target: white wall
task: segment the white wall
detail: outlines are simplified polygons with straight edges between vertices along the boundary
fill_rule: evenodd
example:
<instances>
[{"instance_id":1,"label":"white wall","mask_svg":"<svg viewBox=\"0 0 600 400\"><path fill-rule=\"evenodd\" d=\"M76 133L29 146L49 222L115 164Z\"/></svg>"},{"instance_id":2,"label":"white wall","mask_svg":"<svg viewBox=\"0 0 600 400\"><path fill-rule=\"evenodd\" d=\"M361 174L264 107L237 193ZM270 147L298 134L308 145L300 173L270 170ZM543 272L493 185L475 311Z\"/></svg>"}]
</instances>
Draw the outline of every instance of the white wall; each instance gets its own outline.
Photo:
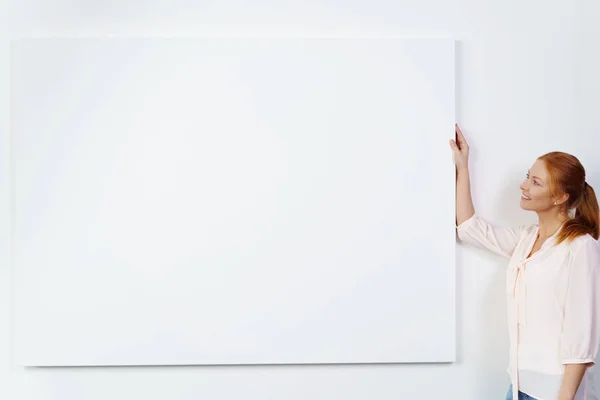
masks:
<instances>
[{"instance_id":1,"label":"white wall","mask_svg":"<svg viewBox=\"0 0 600 400\"><path fill-rule=\"evenodd\" d=\"M594 25L600 16L597 0L564 1L560 0L418 0L407 1L378 0L280 1L267 0L248 2L238 0L193 2L160 0L146 2L131 0L97 2L90 0L14 0L12 7L1 0L0 15L11 22L12 31L0 20L0 122L0 352L0 392L12 390L11 399L61 400L100 399L326 399L502 399L508 384L505 367L508 344L505 323L503 261L483 253L460 247L457 254L458 363L441 365L248 366L238 367L60 368L24 370L14 366L11 357L10 302L8 155L8 40L10 36L122 35L251 34L363 35L444 36L459 40L457 55L457 118L471 142L474 194L478 211L496 222L514 224L534 219L518 210L519 182L535 157L559 144L565 151L600 148L598 135L599 117L591 102L599 103L600 80L595 74L599 64L592 47L599 48L598 29ZM594 185L600 189L600 168L590 156L582 159Z\"/></svg>"}]
</instances>

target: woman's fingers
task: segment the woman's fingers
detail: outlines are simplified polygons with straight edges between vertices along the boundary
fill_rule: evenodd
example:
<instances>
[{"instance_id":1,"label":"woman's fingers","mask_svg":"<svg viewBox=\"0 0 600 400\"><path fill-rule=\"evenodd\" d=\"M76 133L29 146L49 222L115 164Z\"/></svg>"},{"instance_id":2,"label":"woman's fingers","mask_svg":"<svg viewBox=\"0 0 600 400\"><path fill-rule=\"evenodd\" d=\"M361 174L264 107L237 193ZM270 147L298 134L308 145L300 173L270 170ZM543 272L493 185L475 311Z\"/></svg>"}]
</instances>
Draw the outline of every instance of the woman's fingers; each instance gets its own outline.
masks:
<instances>
[{"instance_id":1,"label":"woman's fingers","mask_svg":"<svg viewBox=\"0 0 600 400\"><path fill-rule=\"evenodd\" d=\"M456 136L458 136L462 134L462 133L459 126L457 125L459 124L455 124L455 130Z\"/></svg>"},{"instance_id":2,"label":"woman's fingers","mask_svg":"<svg viewBox=\"0 0 600 400\"><path fill-rule=\"evenodd\" d=\"M469 146L458 124L456 124L455 126L455 130L458 146L459 144L460 149L463 149Z\"/></svg>"},{"instance_id":3,"label":"woman's fingers","mask_svg":"<svg viewBox=\"0 0 600 400\"><path fill-rule=\"evenodd\" d=\"M450 146L453 151L460 151L460 150L455 140L451 139L449 141Z\"/></svg>"}]
</instances>

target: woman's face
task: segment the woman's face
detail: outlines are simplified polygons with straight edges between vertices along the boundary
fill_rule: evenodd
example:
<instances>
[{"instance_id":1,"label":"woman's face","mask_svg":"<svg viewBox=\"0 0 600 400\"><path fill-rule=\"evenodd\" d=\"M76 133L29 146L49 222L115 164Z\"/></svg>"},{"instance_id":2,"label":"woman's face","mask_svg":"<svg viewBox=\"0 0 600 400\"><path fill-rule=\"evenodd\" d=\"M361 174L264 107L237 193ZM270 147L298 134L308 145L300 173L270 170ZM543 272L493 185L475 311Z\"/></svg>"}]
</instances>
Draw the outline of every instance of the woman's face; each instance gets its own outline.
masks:
<instances>
[{"instance_id":1,"label":"woman's face","mask_svg":"<svg viewBox=\"0 0 600 400\"><path fill-rule=\"evenodd\" d=\"M557 201L552 196L550 189L550 184L549 175L544 162L537 159L528 172L525 179L520 186L522 194L520 202L521 209L532 211L545 211L555 206L553 202Z\"/></svg>"}]
</instances>

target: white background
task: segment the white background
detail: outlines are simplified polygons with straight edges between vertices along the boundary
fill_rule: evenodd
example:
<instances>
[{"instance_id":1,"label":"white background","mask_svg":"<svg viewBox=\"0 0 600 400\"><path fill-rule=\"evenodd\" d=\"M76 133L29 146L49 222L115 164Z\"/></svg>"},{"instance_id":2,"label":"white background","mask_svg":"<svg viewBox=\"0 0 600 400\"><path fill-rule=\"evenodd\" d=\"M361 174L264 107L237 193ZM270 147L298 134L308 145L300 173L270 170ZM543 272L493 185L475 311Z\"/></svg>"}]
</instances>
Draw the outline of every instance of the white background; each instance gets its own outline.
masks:
<instances>
[{"instance_id":1,"label":"white background","mask_svg":"<svg viewBox=\"0 0 600 400\"><path fill-rule=\"evenodd\" d=\"M600 189L600 170L591 154L600 144L598 137L600 92L599 62L600 6L596 0L506 1L454 0L406 1L255 2L252 6L244 2L206 2L185 7L185 2L98 2L15 1L14 12L8 16L6 0L0 10L4 32L0 62L2 88L0 92L1 204L0 317L4 328L0 331L1 391L11 391L14 399L199 399L388 399L411 398L432 399L503 399L508 383L505 372L508 344L506 335L502 260L458 246L458 363L442 365L373 365L347 366L115 368L21 370L11 360L11 335L8 207L10 194L6 191L8 176L8 39L10 35L61 36L109 34L132 35L170 35L198 33L282 31L319 34L397 34L413 36L449 36L460 41L457 50L457 117L473 147L472 160L474 195L479 212L497 222L515 224L532 220L532 216L518 210L519 183L533 159L551 147L569 151L580 149L593 186ZM14 30L7 32L8 21Z\"/></svg>"},{"instance_id":2,"label":"white background","mask_svg":"<svg viewBox=\"0 0 600 400\"><path fill-rule=\"evenodd\" d=\"M27 366L352 363L381 362L453 362L455 353L454 170L446 142L454 134L454 42L450 40L240 38L178 39L120 39L72 39L19 40L13 46L12 146L15 187L13 265L15 335L18 363ZM429 208L428 215L407 216L406 209ZM428 161L433 158L447 161L440 169Z\"/></svg>"}]
</instances>

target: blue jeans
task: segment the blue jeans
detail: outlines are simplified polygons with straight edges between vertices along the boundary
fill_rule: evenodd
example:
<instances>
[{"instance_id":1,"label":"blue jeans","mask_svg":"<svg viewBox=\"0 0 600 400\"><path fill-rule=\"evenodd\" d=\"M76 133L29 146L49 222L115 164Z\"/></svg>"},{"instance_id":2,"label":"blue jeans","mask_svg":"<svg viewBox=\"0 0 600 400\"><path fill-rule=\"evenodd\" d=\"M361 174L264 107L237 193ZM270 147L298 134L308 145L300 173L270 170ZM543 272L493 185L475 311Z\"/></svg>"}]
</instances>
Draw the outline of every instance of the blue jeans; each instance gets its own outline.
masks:
<instances>
[{"instance_id":1,"label":"blue jeans","mask_svg":"<svg viewBox=\"0 0 600 400\"><path fill-rule=\"evenodd\" d=\"M520 391L518 393L518 400L536 400L536 399ZM508 392L506 396L506 400L516 400L513 398L512 391L512 385L510 385Z\"/></svg>"}]
</instances>

